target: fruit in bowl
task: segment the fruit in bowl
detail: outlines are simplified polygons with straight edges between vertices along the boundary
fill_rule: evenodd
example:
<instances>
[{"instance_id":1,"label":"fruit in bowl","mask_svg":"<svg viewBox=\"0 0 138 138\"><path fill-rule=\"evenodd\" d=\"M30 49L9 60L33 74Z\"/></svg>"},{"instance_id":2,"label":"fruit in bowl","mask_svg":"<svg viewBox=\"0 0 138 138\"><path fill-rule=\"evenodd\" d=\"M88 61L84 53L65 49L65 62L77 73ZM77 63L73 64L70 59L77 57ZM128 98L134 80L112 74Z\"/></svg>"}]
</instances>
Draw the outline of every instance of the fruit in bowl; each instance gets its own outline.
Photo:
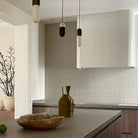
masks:
<instances>
[{"instance_id":1,"label":"fruit in bowl","mask_svg":"<svg viewBox=\"0 0 138 138\"><path fill-rule=\"evenodd\" d=\"M34 117L30 119L30 121L34 121L43 120L44 118L40 116L36 116L38 117Z\"/></svg>"}]
</instances>

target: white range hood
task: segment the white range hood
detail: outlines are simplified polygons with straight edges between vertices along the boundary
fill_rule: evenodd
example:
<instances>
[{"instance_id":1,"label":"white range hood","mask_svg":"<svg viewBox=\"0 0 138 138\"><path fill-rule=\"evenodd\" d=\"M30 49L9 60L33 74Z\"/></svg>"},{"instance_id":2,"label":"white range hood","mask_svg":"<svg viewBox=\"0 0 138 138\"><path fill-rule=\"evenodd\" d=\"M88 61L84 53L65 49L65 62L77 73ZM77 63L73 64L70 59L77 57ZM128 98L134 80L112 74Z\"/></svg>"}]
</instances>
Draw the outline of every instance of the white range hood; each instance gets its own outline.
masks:
<instances>
[{"instance_id":1,"label":"white range hood","mask_svg":"<svg viewBox=\"0 0 138 138\"><path fill-rule=\"evenodd\" d=\"M121 11L116 11L112 12L100 13L86 15L82 15L81 18L82 38L81 47L77 47L77 68L113 68L130 67L134 67L136 66L135 61L135 16L132 11L128 10L123 10Z\"/></svg>"}]
</instances>

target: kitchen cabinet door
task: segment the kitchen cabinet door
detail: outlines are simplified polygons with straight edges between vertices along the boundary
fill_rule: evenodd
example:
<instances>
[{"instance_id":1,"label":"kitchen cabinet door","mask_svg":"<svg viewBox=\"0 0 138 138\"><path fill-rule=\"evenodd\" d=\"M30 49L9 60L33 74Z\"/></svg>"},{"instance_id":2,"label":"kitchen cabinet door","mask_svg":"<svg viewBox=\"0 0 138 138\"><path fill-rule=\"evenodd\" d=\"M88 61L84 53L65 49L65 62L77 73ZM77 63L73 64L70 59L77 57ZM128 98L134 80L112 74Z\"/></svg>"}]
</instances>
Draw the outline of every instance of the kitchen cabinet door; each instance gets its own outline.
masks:
<instances>
[{"instance_id":1,"label":"kitchen cabinet door","mask_svg":"<svg viewBox=\"0 0 138 138\"><path fill-rule=\"evenodd\" d=\"M111 12L103 13L99 13L86 15L82 15L81 18L82 37L81 42L81 47L77 46L77 68L101 68L110 67L108 68L117 67L135 67L135 17L132 11L128 10L124 10L120 11Z\"/></svg>"},{"instance_id":2,"label":"kitchen cabinet door","mask_svg":"<svg viewBox=\"0 0 138 138\"><path fill-rule=\"evenodd\" d=\"M122 110L122 134L126 134L124 133L129 134L126 136L134 138L138 138L138 110Z\"/></svg>"},{"instance_id":3,"label":"kitchen cabinet door","mask_svg":"<svg viewBox=\"0 0 138 138\"><path fill-rule=\"evenodd\" d=\"M121 138L121 118L119 118L108 127L98 136L96 137L99 138Z\"/></svg>"}]
</instances>

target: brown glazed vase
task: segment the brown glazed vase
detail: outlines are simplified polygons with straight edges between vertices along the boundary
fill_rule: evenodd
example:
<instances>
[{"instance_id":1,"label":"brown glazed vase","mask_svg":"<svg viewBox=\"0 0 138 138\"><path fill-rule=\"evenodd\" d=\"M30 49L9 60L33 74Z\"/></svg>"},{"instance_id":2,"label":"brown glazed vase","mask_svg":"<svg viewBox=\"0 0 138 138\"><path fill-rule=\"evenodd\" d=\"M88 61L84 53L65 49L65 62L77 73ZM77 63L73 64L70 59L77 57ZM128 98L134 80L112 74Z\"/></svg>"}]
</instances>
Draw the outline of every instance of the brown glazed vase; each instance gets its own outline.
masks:
<instances>
[{"instance_id":1,"label":"brown glazed vase","mask_svg":"<svg viewBox=\"0 0 138 138\"><path fill-rule=\"evenodd\" d=\"M66 91L68 96L70 97L71 101L71 112L73 116L74 110L74 108L75 106L73 98L71 97L69 93L70 91L71 86L66 86Z\"/></svg>"},{"instance_id":2,"label":"brown glazed vase","mask_svg":"<svg viewBox=\"0 0 138 138\"><path fill-rule=\"evenodd\" d=\"M71 105L71 101L70 97L66 94L63 94L59 101L58 106L59 117L60 116L71 117L72 115L72 110L71 112L72 108Z\"/></svg>"}]
</instances>

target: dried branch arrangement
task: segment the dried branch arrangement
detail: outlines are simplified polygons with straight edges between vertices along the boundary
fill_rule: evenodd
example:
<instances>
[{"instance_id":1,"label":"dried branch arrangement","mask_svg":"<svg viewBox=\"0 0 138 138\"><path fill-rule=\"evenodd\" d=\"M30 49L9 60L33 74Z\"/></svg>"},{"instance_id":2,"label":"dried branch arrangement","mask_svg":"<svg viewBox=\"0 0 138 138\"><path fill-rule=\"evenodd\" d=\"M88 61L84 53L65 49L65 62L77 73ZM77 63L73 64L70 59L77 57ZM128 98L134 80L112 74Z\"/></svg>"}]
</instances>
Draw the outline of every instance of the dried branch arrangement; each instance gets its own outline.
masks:
<instances>
[{"instance_id":1,"label":"dried branch arrangement","mask_svg":"<svg viewBox=\"0 0 138 138\"><path fill-rule=\"evenodd\" d=\"M14 84L15 76L15 63L14 50L11 46L7 52L8 53L7 56L4 56L0 51L0 87L4 93L8 96L14 96L15 82Z\"/></svg>"}]
</instances>

